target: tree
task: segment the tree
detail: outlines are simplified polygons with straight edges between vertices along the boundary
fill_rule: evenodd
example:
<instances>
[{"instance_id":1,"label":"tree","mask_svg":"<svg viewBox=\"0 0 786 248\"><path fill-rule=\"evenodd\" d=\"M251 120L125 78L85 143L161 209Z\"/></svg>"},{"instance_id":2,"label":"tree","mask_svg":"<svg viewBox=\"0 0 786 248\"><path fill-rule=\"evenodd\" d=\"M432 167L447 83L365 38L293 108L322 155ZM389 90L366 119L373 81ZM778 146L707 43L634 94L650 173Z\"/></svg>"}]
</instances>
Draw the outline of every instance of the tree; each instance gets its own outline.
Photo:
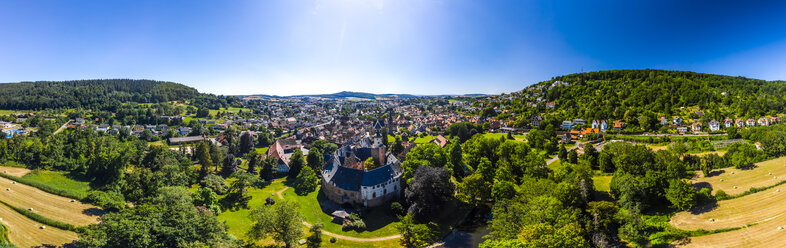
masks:
<instances>
[{"instance_id":1,"label":"tree","mask_svg":"<svg viewBox=\"0 0 786 248\"><path fill-rule=\"evenodd\" d=\"M312 234L307 238L306 243L306 247L309 248L318 248L321 246L322 238L322 230L321 230L323 226L321 223L316 223L311 226L310 230Z\"/></svg>"},{"instance_id":2,"label":"tree","mask_svg":"<svg viewBox=\"0 0 786 248\"><path fill-rule=\"evenodd\" d=\"M274 171L274 168L276 168L278 164L278 160L276 157L272 156L266 156L262 163L262 168L259 173L260 178L264 179L264 180L268 181L272 180Z\"/></svg>"},{"instance_id":3,"label":"tree","mask_svg":"<svg viewBox=\"0 0 786 248\"><path fill-rule=\"evenodd\" d=\"M567 160L569 163L576 164L578 163L578 155L575 149L568 152L568 160Z\"/></svg>"},{"instance_id":4,"label":"tree","mask_svg":"<svg viewBox=\"0 0 786 248\"><path fill-rule=\"evenodd\" d=\"M290 168L288 173L288 177L291 179L297 177L305 164L304 157L302 151L299 149L295 149L295 151L291 157L289 162L289 166Z\"/></svg>"},{"instance_id":5,"label":"tree","mask_svg":"<svg viewBox=\"0 0 786 248\"><path fill-rule=\"evenodd\" d=\"M666 197L672 204L672 206L679 210L688 210L692 208L695 202L695 194L696 194L692 185L682 180L678 179L673 179L675 180L670 181L668 189L666 191Z\"/></svg>"},{"instance_id":6,"label":"tree","mask_svg":"<svg viewBox=\"0 0 786 248\"><path fill-rule=\"evenodd\" d=\"M208 143L207 145L204 141L197 144L195 155L200 164L200 178L205 178L203 177L207 176L209 167L211 167L213 162L210 156L209 148Z\"/></svg>"},{"instance_id":7,"label":"tree","mask_svg":"<svg viewBox=\"0 0 786 248\"><path fill-rule=\"evenodd\" d=\"M439 168L428 166L420 166L417 170L414 177L409 186L405 191L405 198L410 205L409 210L413 217L419 220L424 220L435 217L440 210L449 202L453 195L455 186L450 181L450 173L444 168Z\"/></svg>"},{"instance_id":8,"label":"tree","mask_svg":"<svg viewBox=\"0 0 786 248\"><path fill-rule=\"evenodd\" d=\"M492 186L490 182L484 179L483 175L477 173L472 175L468 176L457 185L456 190L457 198L462 201L471 204L476 205L482 202L490 200L491 196L491 190Z\"/></svg>"},{"instance_id":9,"label":"tree","mask_svg":"<svg viewBox=\"0 0 786 248\"><path fill-rule=\"evenodd\" d=\"M454 139L453 143L450 148L449 153L450 151L449 163L452 169L454 177L458 178L462 178L466 175L465 165L463 161L463 154L461 146L457 139Z\"/></svg>"},{"instance_id":10,"label":"tree","mask_svg":"<svg viewBox=\"0 0 786 248\"><path fill-rule=\"evenodd\" d=\"M705 177L709 177L712 169L712 165L709 163L708 163L707 159L703 158L702 158L700 162L700 168L703 173L704 178Z\"/></svg>"},{"instance_id":11,"label":"tree","mask_svg":"<svg viewBox=\"0 0 786 248\"><path fill-rule=\"evenodd\" d=\"M510 199L514 197L516 193L515 185L509 181L498 181L494 183L491 192L491 196L495 201L499 201L505 199Z\"/></svg>"},{"instance_id":12,"label":"tree","mask_svg":"<svg viewBox=\"0 0 786 248\"><path fill-rule=\"evenodd\" d=\"M256 177L252 174L245 172L239 171L231 175L237 179L233 182L227 195L224 199L229 206L236 207L247 207L250 200L253 196L248 195L247 187L253 185L256 181Z\"/></svg>"},{"instance_id":13,"label":"tree","mask_svg":"<svg viewBox=\"0 0 786 248\"><path fill-rule=\"evenodd\" d=\"M400 242L403 247L411 248L424 247L428 245L437 238L436 228L431 228L424 224L417 224L411 214L407 214L407 215L400 218L400 221L396 227L398 230L401 236Z\"/></svg>"},{"instance_id":14,"label":"tree","mask_svg":"<svg viewBox=\"0 0 786 248\"><path fill-rule=\"evenodd\" d=\"M306 159L308 166L317 172L322 170L323 160L324 159L323 155L319 149L319 148L311 146L313 147L310 149Z\"/></svg>"},{"instance_id":15,"label":"tree","mask_svg":"<svg viewBox=\"0 0 786 248\"><path fill-rule=\"evenodd\" d=\"M604 151L602 151L599 156L598 158L598 162L599 168L602 172L606 172L607 173L615 171L614 164L613 166L612 158L610 154Z\"/></svg>"},{"instance_id":16,"label":"tree","mask_svg":"<svg viewBox=\"0 0 786 248\"><path fill-rule=\"evenodd\" d=\"M150 247L154 248L177 247L231 247L237 245L226 231L226 226L221 222L209 211L204 211L194 206L186 188L182 187L165 187L158 190L155 195L142 199L132 208L125 208L117 212L111 212L103 215L99 224L89 225L79 233L78 247L126 247L137 248Z\"/></svg>"},{"instance_id":17,"label":"tree","mask_svg":"<svg viewBox=\"0 0 786 248\"><path fill-rule=\"evenodd\" d=\"M317 189L319 179L313 170L309 168L304 168L306 169L302 169L296 178L294 185L295 190L296 194L301 195L305 195Z\"/></svg>"},{"instance_id":18,"label":"tree","mask_svg":"<svg viewBox=\"0 0 786 248\"><path fill-rule=\"evenodd\" d=\"M298 213L299 207L296 205L283 200L273 205L266 205L253 210L249 217L253 223L246 235L254 241L264 238L270 235L275 240L284 243L287 248L291 247L303 234L302 223L303 217Z\"/></svg>"},{"instance_id":19,"label":"tree","mask_svg":"<svg viewBox=\"0 0 786 248\"><path fill-rule=\"evenodd\" d=\"M241 154L245 154L253 150L255 145L255 141L253 137L250 133L251 132L244 132L240 137L240 150Z\"/></svg>"},{"instance_id":20,"label":"tree","mask_svg":"<svg viewBox=\"0 0 786 248\"><path fill-rule=\"evenodd\" d=\"M231 175L236 172L238 168L236 164L235 157L235 156L231 154L227 154L225 158L224 157L223 166L221 171L222 172L220 173L226 177L232 176Z\"/></svg>"},{"instance_id":21,"label":"tree","mask_svg":"<svg viewBox=\"0 0 786 248\"><path fill-rule=\"evenodd\" d=\"M200 188L195 193L191 195L193 202L194 206L202 206L210 210L214 215L218 215L221 213L221 209L218 203L218 195L209 188Z\"/></svg>"},{"instance_id":22,"label":"tree","mask_svg":"<svg viewBox=\"0 0 786 248\"><path fill-rule=\"evenodd\" d=\"M566 149L564 144L561 144L558 153L558 158L562 161L568 161L568 153Z\"/></svg>"},{"instance_id":23,"label":"tree","mask_svg":"<svg viewBox=\"0 0 786 248\"><path fill-rule=\"evenodd\" d=\"M246 155L247 159L247 163L248 167L247 172L253 174L257 174L257 165L259 162L260 158L256 150L252 150Z\"/></svg>"},{"instance_id":24,"label":"tree","mask_svg":"<svg viewBox=\"0 0 786 248\"><path fill-rule=\"evenodd\" d=\"M229 188L229 187L226 183L225 179L219 176L214 174L211 174L201 179L200 181L200 185L204 188L208 188L212 191L220 195L226 194Z\"/></svg>"}]
</instances>

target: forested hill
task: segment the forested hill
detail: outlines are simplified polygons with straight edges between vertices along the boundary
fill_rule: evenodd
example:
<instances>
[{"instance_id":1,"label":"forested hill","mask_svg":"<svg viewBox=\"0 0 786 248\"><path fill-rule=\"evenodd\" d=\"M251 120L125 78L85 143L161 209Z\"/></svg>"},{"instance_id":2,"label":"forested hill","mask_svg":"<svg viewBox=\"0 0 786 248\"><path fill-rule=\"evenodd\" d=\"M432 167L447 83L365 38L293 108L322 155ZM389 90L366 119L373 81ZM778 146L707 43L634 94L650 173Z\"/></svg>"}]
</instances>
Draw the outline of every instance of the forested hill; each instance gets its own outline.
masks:
<instances>
[{"instance_id":1,"label":"forested hill","mask_svg":"<svg viewBox=\"0 0 786 248\"><path fill-rule=\"evenodd\" d=\"M49 81L10 83L0 84L0 109L15 109L34 110L50 108L73 108L77 107L97 109L107 109L130 101L143 103L173 101L191 99L201 95L196 89L177 83L148 80L114 79L103 79L101 80L86 80L53 82Z\"/></svg>"},{"instance_id":2,"label":"forested hill","mask_svg":"<svg viewBox=\"0 0 786 248\"><path fill-rule=\"evenodd\" d=\"M503 107L513 113L519 113L517 123L522 123L533 116L545 113L556 118L614 119L634 121L642 116L657 118L663 116L682 115L687 110L695 111L699 109L709 118L721 120L725 118L750 118L786 112L786 84L782 81L769 81L739 77L708 74L684 71L674 71L642 69L640 70L616 70L579 73L556 77L551 80L538 83L512 95L505 95L493 100L487 107ZM550 108L549 103L553 103L556 107Z\"/></svg>"}]
</instances>

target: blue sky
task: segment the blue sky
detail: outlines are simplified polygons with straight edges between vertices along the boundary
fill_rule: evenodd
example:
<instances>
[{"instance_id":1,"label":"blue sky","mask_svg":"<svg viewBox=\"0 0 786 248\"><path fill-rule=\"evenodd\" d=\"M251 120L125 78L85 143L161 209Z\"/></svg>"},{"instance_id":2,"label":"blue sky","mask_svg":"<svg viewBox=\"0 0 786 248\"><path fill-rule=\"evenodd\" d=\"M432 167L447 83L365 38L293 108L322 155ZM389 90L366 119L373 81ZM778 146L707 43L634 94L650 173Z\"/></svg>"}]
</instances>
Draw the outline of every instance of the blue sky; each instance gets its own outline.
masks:
<instances>
[{"instance_id":1,"label":"blue sky","mask_svg":"<svg viewBox=\"0 0 786 248\"><path fill-rule=\"evenodd\" d=\"M280 95L330 93L346 90L379 93L445 94L512 92L555 76L583 71L641 68L684 70L775 80L786 79L786 5L783 1L577 1L353 0L175 1L72 1L0 0L0 82L110 78L156 79L184 83L205 92L220 94L276 94Z\"/></svg>"}]
</instances>

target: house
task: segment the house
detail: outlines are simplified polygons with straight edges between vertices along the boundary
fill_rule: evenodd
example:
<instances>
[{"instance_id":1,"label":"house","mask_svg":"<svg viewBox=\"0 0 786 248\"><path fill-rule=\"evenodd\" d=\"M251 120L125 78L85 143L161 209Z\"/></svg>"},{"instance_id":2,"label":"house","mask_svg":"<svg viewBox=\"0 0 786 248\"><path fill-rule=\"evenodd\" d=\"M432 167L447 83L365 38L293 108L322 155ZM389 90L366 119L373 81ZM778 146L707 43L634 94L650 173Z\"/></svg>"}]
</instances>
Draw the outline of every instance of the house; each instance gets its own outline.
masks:
<instances>
[{"instance_id":1,"label":"house","mask_svg":"<svg viewBox=\"0 0 786 248\"><path fill-rule=\"evenodd\" d=\"M762 146L760 142L755 142L754 145L756 146L757 150L761 150L762 148Z\"/></svg>"},{"instance_id":2,"label":"house","mask_svg":"<svg viewBox=\"0 0 786 248\"><path fill-rule=\"evenodd\" d=\"M594 128L599 128L600 124L601 123L597 120L593 120L591 124L591 128L596 129Z\"/></svg>"},{"instance_id":3,"label":"house","mask_svg":"<svg viewBox=\"0 0 786 248\"><path fill-rule=\"evenodd\" d=\"M719 131L720 129L720 123L713 119L708 123L710 131Z\"/></svg>"},{"instance_id":4,"label":"house","mask_svg":"<svg viewBox=\"0 0 786 248\"><path fill-rule=\"evenodd\" d=\"M572 121L574 125L578 126L579 125L585 125L586 123L586 121L582 119L573 119Z\"/></svg>"},{"instance_id":5,"label":"house","mask_svg":"<svg viewBox=\"0 0 786 248\"><path fill-rule=\"evenodd\" d=\"M769 119L769 123L771 124L775 124L779 122L779 118L777 117L770 117Z\"/></svg>"},{"instance_id":6,"label":"house","mask_svg":"<svg viewBox=\"0 0 786 248\"><path fill-rule=\"evenodd\" d=\"M181 127L177 129L177 132L181 135L186 135L190 133L191 131L192 130L188 127Z\"/></svg>"},{"instance_id":7,"label":"house","mask_svg":"<svg viewBox=\"0 0 786 248\"><path fill-rule=\"evenodd\" d=\"M548 102L547 104L546 102L546 107L549 108L553 108L557 105L556 104L555 102Z\"/></svg>"},{"instance_id":8,"label":"house","mask_svg":"<svg viewBox=\"0 0 786 248\"><path fill-rule=\"evenodd\" d=\"M303 147L297 140L293 139L279 139L270 146L268 150L267 156L272 156L278 159L278 163L277 168L277 172L288 172L290 168L288 165L291 157L294 153L295 149L300 149L305 157L308 153L308 149L303 148Z\"/></svg>"},{"instance_id":9,"label":"house","mask_svg":"<svg viewBox=\"0 0 786 248\"><path fill-rule=\"evenodd\" d=\"M561 139L562 144L568 144L572 142L571 135L568 133L567 133L563 135Z\"/></svg>"},{"instance_id":10,"label":"house","mask_svg":"<svg viewBox=\"0 0 786 248\"><path fill-rule=\"evenodd\" d=\"M677 131L682 134L682 133L686 133L688 129L686 126L680 126L676 128Z\"/></svg>"},{"instance_id":11,"label":"house","mask_svg":"<svg viewBox=\"0 0 786 248\"><path fill-rule=\"evenodd\" d=\"M170 145L174 145L185 144L201 142L201 141L205 140L205 137L201 136L190 136L186 137L177 137L171 138L168 140Z\"/></svg>"},{"instance_id":12,"label":"house","mask_svg":"<svg viewBox=\"0 0 786 248\"><path fill-rule=\"evenodd\" d=\"M600 131L605 133L608 128L608 124L606 120L602 120L600 126Z\"/></svg>"},{"instance_id":13,"label":"house","mask_svg":"<svg viewBox=\"0 0 786 248\"><path fill-rule=\"evenodd\" d=\"M443 148L448 144L450 143L450 140L441 135L440 135L434 139L433 142Z\"/></svg>"},{"instance_id":14,"label":"house","mask_svg":"<svg viewBox=\"0 0 786 248\"><path fill-rule=\"evenodd\" d=\"M85 119L83 118L76 118L74 122L74 124L79 125L83 125L85 123Z\"/></svg>"},{"instance_id":15,"label":"house","mask_svg":"<svg viewBox=\"0 0 786 248\"><path fill-rule=\"evenodd\" d=\"M757 122L758 125L763 126L769 126L770 122L769 124L769 119L767 118L759 118Z\"/></svg>"},{"instance_id":16,"label":"house","mask_svg":"<svg viewBox=\"0 0 786 248\"><path fill-rule=\"evenodd\" d=\"M621 130L625 128L626 124L625 122L621 121L613 121L613 126L612 128L617 130Z\"/></svg>"},{"instance_id":17,"label":"house","mask_svg":"<svg viewBox=\"0 0 786 248\"><path fill-rule=\"evenodd\" d=\"M563 121L561 125L561 128L565 130L570 130L573 126L573 122L571 121L565 120L567 121Z\"/></svg>"},{"instance_id":18,"label":"house","mask_svg":"<svg viewBox=\"0 0 786 248\"><path fill-rule=\"evenodd\" d=\"M756 125L756 121L753 119L749 119L746 121L746 125L749 126L754 126Z\"/></svg>"},{"instance_id":19,"label":"house","mask_svg":"<svg viewBox=\"0 0 786 248\"><path fill-rule=\"evenodd\" d=\"M667 125L669 124L668 120L664 117L663 116L661 117L660 118L659 124L662 125Z\"/></svg>"},{"instance_id":20,"label":"house","mask_svg":"<svg viewBox=\"0 0 786 248\"><path fill-rule=\"evenodd\" d=\"M678 125L683 123L683 119L679 116L674 116L672 120L673 122L673 124Z\"/></svg>"},{"instance_id":21,"label":"house","mask_svg":"<svg viewBox=\"0 0 786 248\"><path fill-rule=\"evenodd\" d=\"M735 124L734 123L731 119L727 118L724 121L724 126L727 128L731 127Z\"/></svg>"},{"instance_id":22,"label":"house","mask_svg":"<svg viewBox=\"0 0 786 248\"><path fill-rule=\"evenodd\" d=\"M701 110L697 110L695 113L699 118L704 116L704 112Z\"/></svg>"},{"instance_id":23,"label":"house","mask_svg":"<svg viewBox=\"0 0 786 248\"><path fill-rule=\"evenodd\" d=\"M695 132L700 132L703 126L701 122L697 121L691 124L691 130Z\"/></svg>"},{"instance_id":24,"label":"house","mask_svg":"<svg viewBox=\"0 0 786 248\"><path fill-rule=\"evenodd\" d=\"M536 127L540 125L540 122L543 121L543 117L539 115L538 115L534 117L533 116L531 123L531 125Z\"/></svg>"},{"instance_id":25,"label":"house","mask_svg":"<svg viewBox=\"0 0 786 248\"><path fill-rule=\"evenodd\" d=\"M737 119L735 122L736 127L744 127L745 125L745 121L741 119Z\"/></svg>"}]
</instances>

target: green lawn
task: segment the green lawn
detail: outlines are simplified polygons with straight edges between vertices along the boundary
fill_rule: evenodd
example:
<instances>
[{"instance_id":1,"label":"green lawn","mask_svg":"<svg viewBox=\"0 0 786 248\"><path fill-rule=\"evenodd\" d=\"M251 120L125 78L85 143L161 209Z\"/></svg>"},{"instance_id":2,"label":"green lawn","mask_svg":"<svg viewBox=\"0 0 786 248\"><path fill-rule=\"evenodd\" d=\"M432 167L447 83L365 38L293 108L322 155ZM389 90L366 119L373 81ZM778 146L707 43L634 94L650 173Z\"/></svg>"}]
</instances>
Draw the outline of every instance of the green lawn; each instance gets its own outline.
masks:
<instances>
[{"instance_id":1,"label":"green lawn","mask_svg":"<svg viewBox=\"0 0 786 248\"><path fill-rule=\"evenodd\" d=\"M343 232L341 225L332 222L332 216L323 212L319 204L319 200L325 201L327 199L320 195L319 189L304 196L296 195L293 188L290 188L282 194L285 199L293 202L300 206L300 211L306 221L313 224L318 222L323 223L325 231L347 236L363 238L384 237L398 234L394 223L398 222L397 218L391 215L388 208L384 205L380 207L370 208L364 218L368 230L361 232L353 231Z\"/></svg>"},{"instance_id":2,"label":"green lawn","mask_svg":"<svg viewBox=\"0 0 786 248\"><path fill-rule=\"evenodd\" d=\"M483 135L486 137L494 138L496 139L500 139L500 137L507 137L507 133L484 133ZM518 141L523 141L527 140L525 138L526 136L522 134L517 134L519 135L513 135L514 139Z\"/></svg>"},{"instance_id":3,"label":"green lawn","mask_svg":"<svg viewBox=\"0 0 786 248\"><path fill-rule=\"evenodd\" d=\"M255 150L256 150L258 154L266 154L269 148L270 147L264 147L260 148L255 148Z\"/></svg>"},{"instance_id":4,"label":"green lawn","mask_svg":"<svg viewBox=\"0 0 786 248\"><path fill-rule=\"evenodd\" d=\"M283 180L279 179L280 180L275 180L269 185L263 189L249 188L248 190L249 194L252 198L249 203L249 209L241 209L234 211L223 210L221 214L218 217L219 220L226 223L229 228L228 232L232 235L241 239L245 238L245 234L249 229L253 223L248 218L251 210L263 206L267 197L273 197L276 201L280 200L275 196L275 192L284 188Z\"/></svg>"},{"instance_id":5,"label":"green lawn","mask_svg":"<svg viewBox=\"0 0 786 248\"><path fill-rule=\"evenodd\" d=\"M415 140L414 143L419 144L423 144L431 142L435 137L430 135L427 135L423 137L418 136Z\"/></svg>"},{"instance_id":6,"label":"green lawn","mask_svg":"<svg viewBox=\"0 0 786 248\"><path fill-rule=\"evenodd\" d=\"M606 176L595 176L591 179L593 179L593 183L596 191L600 191L609 192L610 190L610 183L613 176L608 175Z\"/></svg>"},{"instance_id":7,"label":"green lawn","mask_svg":"<svg viewBox=\"0 0 786 248\"><path fill-rule=\"evenodd\" d=\"M85 196L90 189L89 182L78 181L67 176L66 172L57 171L35 170L21 177L26 179L39 182L50 186L59 189L65 190L73 193L77 195Z\"/></svg>"}]
</instances>

